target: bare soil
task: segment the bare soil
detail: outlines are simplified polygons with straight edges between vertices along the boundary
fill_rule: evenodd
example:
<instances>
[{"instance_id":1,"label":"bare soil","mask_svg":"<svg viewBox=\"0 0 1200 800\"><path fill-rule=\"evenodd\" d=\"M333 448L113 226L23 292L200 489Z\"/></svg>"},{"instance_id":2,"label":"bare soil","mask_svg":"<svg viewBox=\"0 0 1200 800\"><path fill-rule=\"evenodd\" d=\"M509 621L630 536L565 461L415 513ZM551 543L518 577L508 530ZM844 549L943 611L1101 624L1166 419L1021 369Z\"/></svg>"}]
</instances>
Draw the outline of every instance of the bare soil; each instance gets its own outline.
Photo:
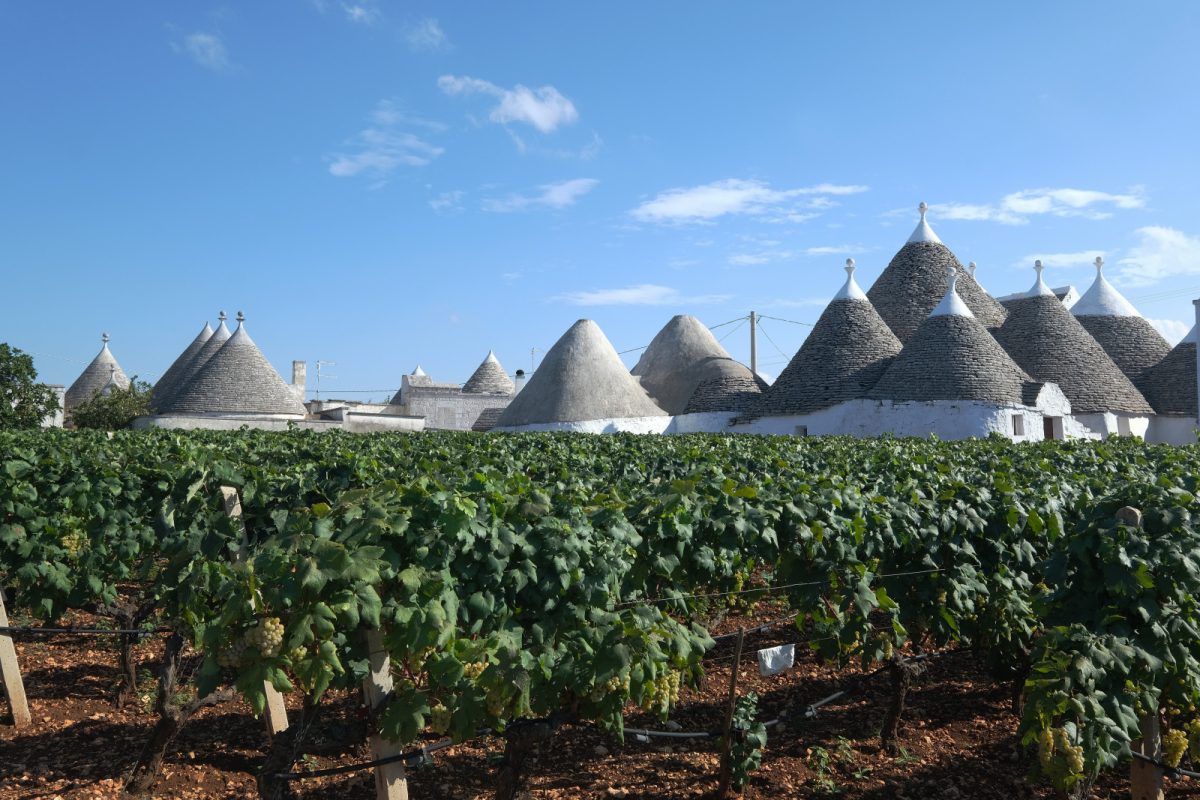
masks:
<instances>
[{"instance_id":1,"label":"bare soil","mask_svg":"<svg viewBox=\"0 0 1200 800\"><path fill-rule=\"evenodd\" d=\"M972 652L956 652L933 658L911 692L900 732L902 754L894 759L881 751L878 734L889 695L886 677L863 682L861 689L821 709L814 719L802 720L805 706L855 682L856 668L822 664L798 646L796 667L782 675L760 677L754 655L758 648L800 640L795 630L786 626L748 637L739 675L739 692L758 692L762 717L770 719L786 708L794 715L786 728L771 728L762 764L743 791L746 798L841 798L867 800L935 798L980 800L1054 797L1047 786L1029 777L1034 755L1016 744L1017 718L1010 712L1010 687L992 682ZM6 704L0 706L0 798L116 798L155 720L153 672L162 653L162 640L154 636L138 647L143 695L121 711L111 701L118 678L118 651L101 637L68 637L18 640L17 649L34 720L32 728L16 733ZM618 741L589 725L562 728L529 762L528 795L532 798L704 798L714 794L720 752L716 740ZM202 711L182 732L150 797L212 799L255 797L255 774L267 748L266 728L241 701ZM436 753L431 764L409 769L410 797L462 800L490 797L494 787L494 760L503 752L503 739L488 736ZM317 769L369 760L363 713L356 695L331 695L300 768ZM671 720L686 731L719 729L730 675L732 644L724 640L713 653L701 691L685 689ZM365 771L293 783L297 796L312 799L375 798L372 773ZM1126 772L1104 776L1092 794L1098 798L1130 797ZM762 623L779 613L761 606L752 613L723 620L719 632ZM665 730L663 721L631 710L626 726ZM1168 797L1200 797L1200 788L1184 780L1168 785ZM288 697L289 708L298 708L299 697Z\"/></svg>"}]
</instances>

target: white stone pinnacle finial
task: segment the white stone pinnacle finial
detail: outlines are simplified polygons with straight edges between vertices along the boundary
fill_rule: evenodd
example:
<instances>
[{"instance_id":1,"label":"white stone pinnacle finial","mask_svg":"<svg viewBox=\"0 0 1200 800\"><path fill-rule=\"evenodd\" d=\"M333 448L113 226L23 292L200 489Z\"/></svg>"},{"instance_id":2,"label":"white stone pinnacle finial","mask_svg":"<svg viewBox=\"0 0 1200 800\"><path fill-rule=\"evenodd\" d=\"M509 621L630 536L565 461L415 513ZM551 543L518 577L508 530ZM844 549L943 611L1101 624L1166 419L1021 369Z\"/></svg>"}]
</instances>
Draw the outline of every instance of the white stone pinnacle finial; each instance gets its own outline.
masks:
<instances>
[{"instance_id":1,"label":"white stone pinnacle finial","mask_svg":"<svg viewBox=\"0 0 1200 800\"><path fill-rule=\"evenodd\" d=\"M1097 271L1098 278L1102 273L1104 262L1103 258L1101 256L1097 256L1094 261Z\"/></svg>"},{"instance_id":2,"label":"white stone pinnacle finial","mask_svg":"<svg viewBox=\"0 0 1200 800\"><path fill-rule=\"evenodd\" d=\"M221 322L225 322L227 318L226 314L222 309L218 315L218 320Z\"/></svg>"},{"instance_id":3,"label":"white stone pinnacle finial","mask_svg":"<svg viewBox=\"0 0 1200 800\"><path fill-rule=\"evenodd\" d=\"M110 339L109 335L106 332L102 332L102 342L106 347Z\"/></svg>"},{"instance_id":4,"label":"white stone pinnacle finial","mask_svg":"<svg viewBox=\"0 0 1200 800\"><path fill-rule=\"evenodd\" d=\"M847 258L845 262L846 264L845 269L848 275L852 276L854 272L856 267L856 261L852 258Z\"/></svg>"},{"instance_id":5,"label":"white stone pinnacle finial","mask_svg":"<svg viewBox=\"0 0 1200 800\"><path fill-rule=\"evenodd\" d=\"M833 300L866 300L867 296L861 289L856 282L854 276L856 265L854 258L847 258L845 262L845 270L847 274L847 279L838 293L834 296Z\"/></svg>"},{"instance_id":6,"label":"white stone pinnacle finial","mask_svg":"<svg viewBox=\"0 0 1200 800\"><path fill-rule=\"evenodd\" d=\"M1044 269L1043 262L1038 258L1035 262L1034 267L1035 271L1040 278Z\"/></svg>"},{"instance_id":7,"label":"white stone pinnacle finial","mask_svg":"<svg viewBox=\"0 0 1200 800\"><path fill-rule=\"evenodd\" d=\"M977 265L975 261L970 261L968 267L969 271L972 277L974 277L976 273Z\"/></svg>"},{"instance_id":8,"label":"white stone pinnacle finial","mask_svg":"<svg viewBox=\"0 0 1200 800\"><path fill-rule=\"evenodd\" d=\"M237 313L236 319L239 324L243 323L246 317L240 309Z\"/></svg>"},{"instance_id":9,"label":"white stone pinnacle finial","mask_svg":"<svg viewBox=\"0 0 1200 800\"><path fill-rule=\"evenodd\" d=\"M919 210L922 221L924 220L928 209L928 205L923 201L919 205Z\"/></svg>"},{"instance_id":10,"label":"white stone pinnacle finial","mask_svg":"<svg viewBox=\"0 0 1200 800\"><path fill-rule=\"evenodd\" d=\"M958 277L958 273L954 266L949 266L947 269L947 274L950 286L950 291L955 291Z\"/></svg>"}]
</instances>

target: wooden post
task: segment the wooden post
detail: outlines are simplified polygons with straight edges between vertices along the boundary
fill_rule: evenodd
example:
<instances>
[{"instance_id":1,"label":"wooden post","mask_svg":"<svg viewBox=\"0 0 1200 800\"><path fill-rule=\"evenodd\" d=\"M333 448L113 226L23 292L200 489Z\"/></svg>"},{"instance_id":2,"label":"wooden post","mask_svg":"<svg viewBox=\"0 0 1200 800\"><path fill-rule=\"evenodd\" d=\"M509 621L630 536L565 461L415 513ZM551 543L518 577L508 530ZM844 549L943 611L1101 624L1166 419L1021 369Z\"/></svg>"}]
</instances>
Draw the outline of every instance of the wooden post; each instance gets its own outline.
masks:
<instances>
[{"instance_id":1,"label":"wooden post","mask_svg":"<svg viewBox=\"0 0 1200 800\"><path fill-rule=\"evenodd\" d=\"M372 717L393 689L390 667L390 659L383 645L381 632L376 628L366 633L369 658L369 674L363 683L365 699ZM377 800L408 800L408 793L405 763L398 761L375 768ZM384 739L373 731L369 740L373 759L387 758L401 752L400 746Z\"/></svg>"},{"instance_id":2,"label":"wooden post","mask_svg":"<svg viewBox=\"0 0 1200 800\"><path fill-rule=\"evenodd\" d=\"M720 776L717 797L722 799L730 796L732 777L731 753L732 747L732 724L737 698L736 690L741 656L744 642L745 628L740 628L735 643L735 650L730 679L725 722L724 721Z\"/></svg>"},{"instance_id":3,"label":"wooden post","mask_svg":"<svg viewBox=\"0 0 1200 800\"><path fill-rule=\"evenodd\" d=\"M12 637L7 635L0 635L0 675L13 717L15 728L20 729L31 725L31 717ZM9 627L9 622L3 601L3 591L0 589L0 627Z\"/></svg>"},{"instance_id":4,"label":"wooden post","mask_svg":"<svg viewBox=\"0 0 1200 800\"><path fill-rule=\"evenodd\" d=\"M1131 793L1133 800L1164 800L1163 781L1162 770L1153 764L1134 758L1131 763ZM1156 710L1144 716L1140 721L1141 739L1131 743L1132 751L1161 762L1162 754L1158 714Z\"/></svg>"},{"instance_id":5,"label":"wooden post","mask_svg":"<svg viewBox=\"0 0 1200 800\"><path fill-rule=\"evenodd\" d=\"M264 716L268 734L270 738L287 729L289 724L283 695L268 681L264 681L264 689L267 701L264 711ZM242 509L238 492L235 488L227 486L221 486L225 513L232 519L241 520L242 516ZM242 545L237 558L243 561L247 556L247 542L243 527Z\"/></svg>"}]
</instances>

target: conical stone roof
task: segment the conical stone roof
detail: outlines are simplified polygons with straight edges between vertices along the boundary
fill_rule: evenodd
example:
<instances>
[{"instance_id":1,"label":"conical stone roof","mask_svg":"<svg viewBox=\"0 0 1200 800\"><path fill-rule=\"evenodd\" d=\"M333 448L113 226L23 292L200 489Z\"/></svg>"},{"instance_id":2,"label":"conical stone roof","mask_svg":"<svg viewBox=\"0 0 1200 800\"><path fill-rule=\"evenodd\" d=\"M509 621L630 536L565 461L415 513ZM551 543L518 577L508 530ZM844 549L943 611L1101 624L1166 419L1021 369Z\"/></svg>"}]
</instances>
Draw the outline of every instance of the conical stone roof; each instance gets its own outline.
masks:
<instances>
[{"instance_id":1,"label":"conical stone roof","mask_svg":"<svg viewBox=\"0 0 1200 800\"><path fill-rule=\"evenodd\" d=\"M204 343L193 359L186 366L181 372L178 379L169 396L165 395L158 401L158 409L164 409L170 407L176 397L185 390L202 368L221 348L229 339L231 334L225 323L227 318L224 311L220 311L218 315L219 326Z\"/></svg>"},{"instance_id":2,"label":"conical stone roof","mask_svg":"<svg viewBox=\"0 0 1200 800\"><path fill-rule=\"evenodd\" d=\"M830 407L838 403L864 397L879 380L890 362L901 350L901 344L854 280L854 259L847 259L847 281L824 311L798 351L771 387L767 389L754 413L762 416L802 414Z\"/></svg>"},{"instance_id":3,"label":"conical stone roof","mask_svg":"<svg viewBox=\"0 0 1200 800\"><path fill-rule=\"evenodd\" d=\"M1147 400L1043 281L1041 261L1036 261L1037 278L1033 288L1022 297L1008 302L1009 317L996 333L996 338L1018 365L1037 381L1057 383L1070 402L1074 413L1120 412L1143 415L1153 413Z\"/></svg>"},{"instance_id":4,"label":"conical stone roof","mask_svg":"<svg viewBox=\"0 0 1200 800\"><path fill-rule=\"evenodd\" d=\"M926 205L921 203L921 220L910 239L897 253L869 290L867 294L878 313L902 343L912 336L948 289L947 268L954 267L958 275L958 294L985 328L997 328L1002 324L1006 315L1004 308L981 287L931 229L925 219Z\"/></svg>"},{"instance_id":5,"label":"conical stone roof","mask_svg":"<svg viewBox=\"0 0 1200 800\"><path fill-rule=\"evenodd\" d=\"M658 406L673 415L703 411L740 411L748 407L765 386L765 382L753 375L747 367L734 360L699 319L689 315L676 315L655 336L631 372Z\"/></svg>"},{"instance_id":6,"label":"conical stone roof","mask_svg":"<svg viewBox=\"0 0 1200 800\"><path fill-rule=\"evenodd\" d=\"M511 395L516 388L491 350L485 359L462 387L463 393Z\"/></svg>"},{"instance_id":7,"label":"conical stone roof","mask_svg":"<svg viewBox=\"0 0 1200 800\"><path fill-rule=\"evenodd\" d=\"M1095 282L1071 308L1071 312L1125 374L1141 389L1143 376L1146 371L1163 360L1171 350L1170 345L1108 281L1103 274L1103 258L1096 257L1097 276Z\"/></svg>"},{"instance_id":8,"label":"conical stone roof","mask_svg":"<svg viewBox=\"0 0 1200 800\"><path fill-rule=\"evenodd\" d=\"M174 396L165 410L174 413L282 414L303 416L306 412L305 408L251 339L244 326L244 317L239 311L237 328L224 345L213 355L188 384Z\"/></svg>"},{"instance_id":9,"label":"conical stone roof","mask_svg":"<svg viewBox=\"0 0 1200 800\"><path fill-rule=\"evenodd\" d=\"M128 388L130 381L108 348L109 337L106 332L102 336L102 349L66 391L64 397L64 408L68 410L81 403L91 399L103 390L110 380L121 389Z\"/></svg>"},{"instance_id":10,"label":"conical stone roof","mask_svg":"<svg viewBox=\"0 0 1200 800\"><path fill-rule=\"evenodd\" d=\"M180 381L184 375L188 374L188 368L206 343L213 336L213 329L206 320L202 329L192 342L185 348L170 366L160 377L152 389L150 401L153 409L161 408L179 386Z\"/></svg>"},{"instance_id":11,"label":"conical stone roof","mask_svg":"<svg viewBox=\"0 0 1200 800\"><path fill-rule=\"evenodd\" d=\"M943 400L1022 404L1029 402L1028 385L1034 382L1012 359L975 317L956 292L956 284L964 279L957 270L953 278L947 277L948 291L943 299L909 339L868 394L868 398L898 401L930 401Z\"/></svg>"},{"instance_id":12,"label":"conical stone roof","mask_svg":"<svg viewBox=\"0 0 1200 800\"><path fill-rule=\"evenodd\" d=\"M1157 414L1196 416L1198 412L1197 393L1197 331L1194 326L1187 336L1175 346L1163 360L1146 371L1143 376L1144 392Z\"/></svg>"},{"instance_id":13,"label":"conical stone roof","mask_svg":"<svg viewBox=\"0 0 1200 800\"><path fill-rule=\"evenodd\" d=\"M513 399L497 422L497 427L513 427L538 424L576 422L591 420L666 416L665 412L655 404L622 363L617 353L596 323L591 320L578 320L550 349L524 388Z\"/></svg>"}]
</instances>

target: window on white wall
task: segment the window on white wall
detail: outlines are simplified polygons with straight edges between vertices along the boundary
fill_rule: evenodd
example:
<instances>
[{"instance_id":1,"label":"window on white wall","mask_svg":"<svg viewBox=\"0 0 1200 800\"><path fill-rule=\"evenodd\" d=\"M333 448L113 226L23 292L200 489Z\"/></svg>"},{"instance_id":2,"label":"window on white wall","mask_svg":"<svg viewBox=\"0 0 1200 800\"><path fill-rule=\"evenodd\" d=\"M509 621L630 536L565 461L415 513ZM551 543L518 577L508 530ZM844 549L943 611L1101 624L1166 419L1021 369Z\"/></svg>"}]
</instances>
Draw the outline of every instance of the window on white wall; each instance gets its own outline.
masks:
<instances>
[{"instance_id":1,"label":"window on white wall","mask_svg":"<svg viewBox=\"0 0 1200 800\"><path fill-rule=\"evenodd\" d=\"M1013 436L1025 436L1025 420L1023 415L1019 414L1014 414L1012 420Z\"/></svg>"}]
</instances>

